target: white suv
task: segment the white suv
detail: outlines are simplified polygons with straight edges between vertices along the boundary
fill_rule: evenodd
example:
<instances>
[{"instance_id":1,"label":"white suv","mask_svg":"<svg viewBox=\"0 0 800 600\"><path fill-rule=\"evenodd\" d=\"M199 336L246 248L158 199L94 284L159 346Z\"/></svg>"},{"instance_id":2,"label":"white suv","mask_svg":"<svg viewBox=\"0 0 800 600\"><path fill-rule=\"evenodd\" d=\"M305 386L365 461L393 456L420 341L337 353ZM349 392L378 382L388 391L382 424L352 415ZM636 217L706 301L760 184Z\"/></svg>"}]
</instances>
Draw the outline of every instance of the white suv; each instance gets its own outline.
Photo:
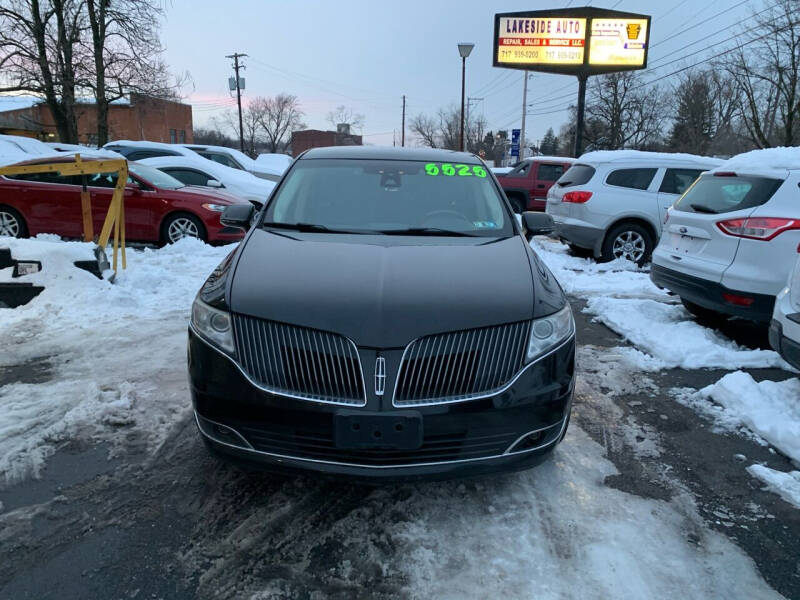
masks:
<instances>
[{"instance_id":1,"label":"white suv","mask_svg":"<svg viewBox=\"0 0 800 600\"><path fill-rule=\"evenodd\" d=\"M667 210L680 195L693 183L702 172L717 166L723 161L712 158L691 155L623 150L619 151L598 151L585 154L564 174L548 192L546 212L553 217L556 234L578 252L582 250L604 260L623 258L642 264L648 261L661 235L662 223Z\"/></svg>"},{"instance_id":2,"label":"white suv","mask_svg":"<svg viewBox=\"0 0 800 600\"><path fill-rule=\"evenodd\" d=\"M786 361L796 368L800 370L800 244L797 249L798 255L795 266L786 288L778 294L769 333L770 342L774 349L779 352Z\"/></svg>"},{"instance_id":3,"label":"white suv","mask_svg":"<svg viewBox=\"0 0 800 600\"><path fill-rule=\"evenodd\" d=\"M665 234L653 255L651 277L654 283L677 294L687 308L697 316L732 315L767 323L771 320L776 296L785 285L795 260L800 236L800 148L776 148L754 151L736 156L700 178L669 210Z\"/></svg>"}]
</instances>

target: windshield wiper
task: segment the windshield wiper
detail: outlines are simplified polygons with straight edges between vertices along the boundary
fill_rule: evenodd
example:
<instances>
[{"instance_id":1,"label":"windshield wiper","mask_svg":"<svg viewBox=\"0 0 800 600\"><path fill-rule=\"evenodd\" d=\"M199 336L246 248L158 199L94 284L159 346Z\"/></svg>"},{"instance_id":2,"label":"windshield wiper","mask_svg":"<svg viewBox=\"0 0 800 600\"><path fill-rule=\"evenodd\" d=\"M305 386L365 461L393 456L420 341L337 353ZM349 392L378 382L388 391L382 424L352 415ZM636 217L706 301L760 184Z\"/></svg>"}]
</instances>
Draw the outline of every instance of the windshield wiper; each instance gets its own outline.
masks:
<instances>
[{"instance_id":1,"label":"windshield wiper","mask_svg":"<svg viewBox=\"0 0 800 600\"><path fill-rule=\"evenodd\" d=\"M292 223L270 222L265 222L260 225L264 228L284 229L305 232L318 232L329 233L352 234L363 234L363 231L341 229L329 228L323 225L302 222Z\"/></svg>"},{"instance_id":2,"label":"windshield wiper","mask_svg":"<svg viewBox=\"0 0 800 600\"><path fill-rule=\"evenodd\" d=\"M411 227L413 228L380 230L376 232L378 233L386 235L405 235L434 236L472 237L483 237L478 235L462 231L453 230L431 227Z\"/></svg>"},{"instance_id":3,"label":"windshield wiper","mask_svg":"<svg viewBox=\"0 0 800 600\"><path fill-rule=\"evenodd\" d=\"M711 208L701 204L693 203L689 206L697 212L708 214L720 214Z\"/></svg>"}]
</instances>

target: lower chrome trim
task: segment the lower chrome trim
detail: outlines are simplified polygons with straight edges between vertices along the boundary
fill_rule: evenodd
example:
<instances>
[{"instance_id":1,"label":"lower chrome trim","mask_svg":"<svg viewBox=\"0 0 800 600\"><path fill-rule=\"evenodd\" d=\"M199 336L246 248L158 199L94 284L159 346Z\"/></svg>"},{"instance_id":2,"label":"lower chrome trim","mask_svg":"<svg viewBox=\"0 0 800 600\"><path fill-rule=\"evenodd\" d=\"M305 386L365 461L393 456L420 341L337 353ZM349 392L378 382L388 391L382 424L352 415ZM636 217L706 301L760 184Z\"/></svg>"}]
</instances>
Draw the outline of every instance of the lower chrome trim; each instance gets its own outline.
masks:
<instances>
[{"instance_id":1,"label":"lower chrome trim","mask_svg":"<svg viewBox=\"0 0 800 600\"><path fill-rule=\"evenodd\" d=\"M460 459L448 461L426 462L396 465L371 465L298 457L256 450L251 447L241 447L220 440L207 434L200 424L198 412L194 411L195 419L200 433L215 443L229 447L237 450L284 460L369 469L392 469L417 468L431 466L479 462L506 458L512 456L518 456L541 450L558 442L562 436L568 421L568 413L562 420L558 435L551 441L529 449L513 452L509 450L523 438L543 430L553 428L556 424L543 428L527 432L511 444L504 454L472 459ZM206 418L202 417L205 421L231 429L231 428Z\"/></svg>"}]
</instances>

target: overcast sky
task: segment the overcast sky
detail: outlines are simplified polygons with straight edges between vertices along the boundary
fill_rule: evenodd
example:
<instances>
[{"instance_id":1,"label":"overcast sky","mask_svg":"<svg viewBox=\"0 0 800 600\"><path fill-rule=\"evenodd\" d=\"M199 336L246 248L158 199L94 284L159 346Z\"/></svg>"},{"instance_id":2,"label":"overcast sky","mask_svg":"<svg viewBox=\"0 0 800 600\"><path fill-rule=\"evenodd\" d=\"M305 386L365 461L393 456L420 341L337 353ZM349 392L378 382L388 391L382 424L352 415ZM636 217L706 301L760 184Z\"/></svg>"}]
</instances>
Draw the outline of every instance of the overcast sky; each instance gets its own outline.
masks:
<instances>
[{"instance_id":1,"label":"overcast sky","mask_svg":"<svg viewBox=\"0 0 800 600\"><path fill-rule=\"evenodd\" d=\"M167 60L174 71L189 71L194 81L194 91L185 90L194 108L195 127L206 125L210 117L236 103L226 88L233 69L225 54L247 53L245 98L286 92L298 96L308 126L327 130L326 113L342 103L365 116L365 143L392 144L394 130L400 135L402 94L407 95L407 119L421 112L433 114L440 108L460 101L461 66L456 43L466 40L477 44L467 62L467 96L483 98L471 108L486 116L491 131L521 126L523 72L492 67L493 14L503 12L590 5L653 15L648 71L655 77L704 59L712 52L728 46L721 43L739 31L751 14L765 6L762 0L613 0L602 2L524 0L405 0L401 2L341 0L305 0L301 2L270 0L173 0L167 6L167 19L162 31ZM575 77L535 74L530 78L528 102L537 104L527 122L527 139L539 140L549 126L557 131L567 117L565 110L578 92ZM415 142L407 128L407 144Z\"/></svg>"}]
</instances>

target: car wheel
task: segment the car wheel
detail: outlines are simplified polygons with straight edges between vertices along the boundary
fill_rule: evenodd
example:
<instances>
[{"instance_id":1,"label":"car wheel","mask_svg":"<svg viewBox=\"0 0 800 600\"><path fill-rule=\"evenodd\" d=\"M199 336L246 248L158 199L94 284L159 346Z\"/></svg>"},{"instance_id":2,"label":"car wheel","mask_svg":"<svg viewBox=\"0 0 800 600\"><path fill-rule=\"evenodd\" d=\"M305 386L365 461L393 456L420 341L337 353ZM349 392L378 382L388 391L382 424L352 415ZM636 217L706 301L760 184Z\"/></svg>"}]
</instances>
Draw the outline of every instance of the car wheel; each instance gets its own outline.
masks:
<instances>
[{"instance_id":1,"label":"car wheel","mask_svg":"<svg viewBox=\"0 0 800 600\"><path fill-rule=\"evenodd\" d=\"M610 261L620 258L629 260L641 266L649 262L654 246L651 234L644 226L634 223L621 223L610 230L607 234L602 247L602 257L604 261Z\"/></svg>"},{"instance_id":2,"label":"car wheel","mask_svg":"<svg viewBox=\"0 0 800 600\"><path fill-rule=\"evenodd\" d=\"M24 220L18 211L8 206L0 206L0 236L5 236L17 238L27 237L27 229Z\"/></svg>"},{"instance_id":3,"label":"car wheel","mask_svg":"<svg viewBox=\"0 0 800 600\"><path fill-rule=\"evenodd\" d=\"M196 238L207 242L207 237L205 228L200 220L196 217L187 213L177 213L169 216L165 221L162 227L162 241L169 244L174 243L184 238Z\"/></svg>"},{"instance_id":4,"label":"car wheel","mask_svg":"<svg viewBox=\"0 0 800 600\"><path fill-rule=\"evenodd\" d=\"M685 309L699 321L708 324L718 324L727 320L727 315L704 307L691 302L681 297L681 301Z\"/></svg>"}]
</instances>

